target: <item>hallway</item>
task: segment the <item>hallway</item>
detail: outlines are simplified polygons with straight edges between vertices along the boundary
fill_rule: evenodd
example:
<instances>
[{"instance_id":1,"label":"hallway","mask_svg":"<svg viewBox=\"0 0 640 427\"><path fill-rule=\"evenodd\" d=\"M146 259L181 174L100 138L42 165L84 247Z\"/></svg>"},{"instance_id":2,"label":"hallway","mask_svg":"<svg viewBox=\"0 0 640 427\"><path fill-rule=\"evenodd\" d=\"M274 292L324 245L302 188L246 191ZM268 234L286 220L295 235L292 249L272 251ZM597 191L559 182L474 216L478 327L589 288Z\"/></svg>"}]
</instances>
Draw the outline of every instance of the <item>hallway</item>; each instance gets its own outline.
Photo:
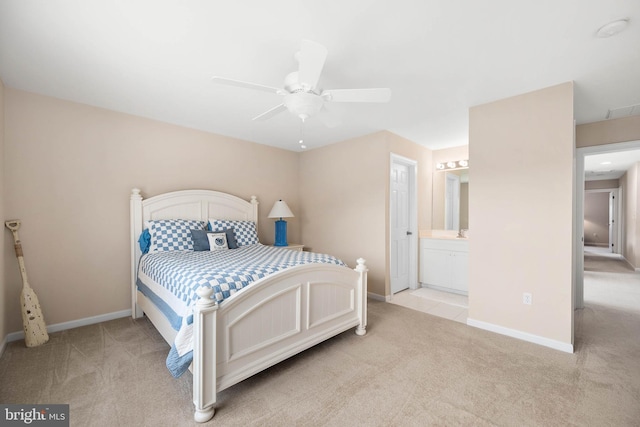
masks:
<instances>
[{"instance_id":1,"label":"hallway","mask_svg":"<svg viewBox=\"0 0 640 427\"><path fill-rule=\"evenodd\" d=\"M584 309L575 311L575 334L574 351L584 357L596 357L607 363L616 360L634 367L628 374L638 376L640 382L640 360L637 356L640 352L640 273L635 271L621 256L608 253L600 253L585 248L584 295ZM589 350L582 354L586 346Z\"/></svg>"},{"instance_id":2,"label":"hallway","mask_svg":"<svg viewBox=\"0 0 640 427\"><path fill-rule=\"evenodd\" d=\"M635 271L619 254L614 254L600 248L585 247L584 280L584 294L585 306L596 304L613 309L629 310L631 312L640 313L640 273Z\"/></svg>"}]
</instances>

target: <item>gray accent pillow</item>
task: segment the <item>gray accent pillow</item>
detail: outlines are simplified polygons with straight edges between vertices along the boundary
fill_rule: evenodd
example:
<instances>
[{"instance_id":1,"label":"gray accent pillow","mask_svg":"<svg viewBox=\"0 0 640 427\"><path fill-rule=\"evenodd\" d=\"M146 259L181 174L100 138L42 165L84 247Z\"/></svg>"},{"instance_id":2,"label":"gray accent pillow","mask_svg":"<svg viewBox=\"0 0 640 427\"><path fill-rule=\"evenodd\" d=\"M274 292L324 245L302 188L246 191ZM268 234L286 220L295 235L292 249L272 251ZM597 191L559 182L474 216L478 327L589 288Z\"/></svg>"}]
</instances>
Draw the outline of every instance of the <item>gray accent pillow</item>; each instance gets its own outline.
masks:
<instances>
[{"instance_id":1,"label":"gray accent pillow","mask_svg":"<svg viewBox=\"0 0 640 427\"><path fill-rule=\"evenodd\" d=\"M216 233L225 232L227 240L227 244L229 249L235 249L238 247L236 239L234 229L232 228L219 231L212 231L193 229L191 230L191 234L192 238L194 251L209 251L210 249L209 241L207 235L207 234L212 233Z\"/></svg>"}]
</instances>

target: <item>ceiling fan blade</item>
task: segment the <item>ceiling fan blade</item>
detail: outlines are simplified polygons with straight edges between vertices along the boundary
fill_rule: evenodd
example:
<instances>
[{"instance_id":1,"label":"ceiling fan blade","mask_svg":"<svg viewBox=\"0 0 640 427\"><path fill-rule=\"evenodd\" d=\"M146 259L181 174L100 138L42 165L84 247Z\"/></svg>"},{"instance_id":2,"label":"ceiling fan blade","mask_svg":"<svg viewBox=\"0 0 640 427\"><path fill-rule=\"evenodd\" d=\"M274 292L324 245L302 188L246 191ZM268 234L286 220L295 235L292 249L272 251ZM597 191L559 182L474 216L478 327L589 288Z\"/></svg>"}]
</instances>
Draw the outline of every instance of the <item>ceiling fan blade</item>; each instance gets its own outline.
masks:
<instances>
[{"instance_id":1,"label":"ceiling fan blade","mask_svg":"<svg viewBox=\"0 0 640 427\"><path fill-rule=\"evenodd\" d=\"M280 94L283 89L263 85L247 82L216 76L212 76L212 80L214 83L226 85L251 89L265 91L267 92Z\"/></svg>"},{"instance_id":2,"label":"ceiling fan blade","mask_svg":"<svg viewBox=\"0 0 640 427\"><path fill-rule=\"evenodd\" d=\"M304 39L301 42L301 48L298 55L299 67L299 74L298 72L299 83L308 87L308 89L312 89L316 87L322 71L328 52L324 46L319 43Z\"/></svg>"},{"instance_id":3,"label":"ceiling fan blade","mask_svg":"<svg viewBox=\"0 0 640 427\"><path fill-rule=\"evenodd\" d=\"M368 89L345 89L327 90L323 91L322 96L325 100L333 102L378 102L380 103L389 102L391 95L391 90L388 88L370 88Z\"/></svg>"},{"instance_id":4,"label":"ceiling fan blade","mask_svg":"<svg viewBox=\"0 0 640 427\"><path fill-rule=\"evenodd\" d=\"M253 118L252 120L257 121L266 120L282 112L287 110L286 106L283 104L281 104L277 106L272 108L261 114Z\"/></svg>"}]
</instances>

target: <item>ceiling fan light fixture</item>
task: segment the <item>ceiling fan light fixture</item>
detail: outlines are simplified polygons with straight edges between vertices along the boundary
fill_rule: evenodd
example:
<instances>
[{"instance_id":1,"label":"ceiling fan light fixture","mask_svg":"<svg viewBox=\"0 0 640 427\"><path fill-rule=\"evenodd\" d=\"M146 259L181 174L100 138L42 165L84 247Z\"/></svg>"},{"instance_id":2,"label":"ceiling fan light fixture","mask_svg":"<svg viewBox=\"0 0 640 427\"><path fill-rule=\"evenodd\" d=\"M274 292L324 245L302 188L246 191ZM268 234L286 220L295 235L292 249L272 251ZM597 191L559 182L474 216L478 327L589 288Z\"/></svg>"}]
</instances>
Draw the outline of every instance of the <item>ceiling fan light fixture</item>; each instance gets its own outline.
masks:
<instances>
[{"instance_id":1,"label":"ceiling fan light fixture","mask_svg":"<svg viewBox=\"0 0 640 427\"><path fill-rule=\"evenodd\" d=\"M323 103L323 99L316 94L304 92L298 92L289 94L284 97L284 104L289 111L303 120L318 113L322 107Z\"/></svg>"}]
</instances>

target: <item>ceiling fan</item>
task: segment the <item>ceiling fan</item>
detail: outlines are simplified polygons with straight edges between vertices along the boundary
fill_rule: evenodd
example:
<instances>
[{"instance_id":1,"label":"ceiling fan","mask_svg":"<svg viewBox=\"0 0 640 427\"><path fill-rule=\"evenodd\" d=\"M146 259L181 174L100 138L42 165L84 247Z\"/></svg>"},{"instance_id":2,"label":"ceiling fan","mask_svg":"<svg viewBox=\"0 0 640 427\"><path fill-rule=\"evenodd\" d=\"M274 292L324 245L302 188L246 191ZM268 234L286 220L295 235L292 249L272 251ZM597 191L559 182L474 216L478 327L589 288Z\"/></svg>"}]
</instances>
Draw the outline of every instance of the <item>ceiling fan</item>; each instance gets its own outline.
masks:
<instances>
[{"instance_id":1,"label":"ceiling fan","mask_svg":"<svg viewBox=\"0 0 640 427\"><path fill-rule=\"evenodd\" d=\"M311 116L317 116L326 125L330 127L337 125L337 121L333 119L327 114L317 114L326 112L325 103L330 102L344 103L353 102L371 102L382 103L390 101L391 93L390 88L340 89L323 90L317 86L328 52L324 46L316 42L302 39L301 44L301 50L295 54L299 66L298 70L288 74L284 81L284 88L278 88L216 76L212 78L215 83L270 92L283 96L282 102L278 105L253 118L253 120L265 120L287 110L304 121Z\"/></svg>"}]
</instances>

